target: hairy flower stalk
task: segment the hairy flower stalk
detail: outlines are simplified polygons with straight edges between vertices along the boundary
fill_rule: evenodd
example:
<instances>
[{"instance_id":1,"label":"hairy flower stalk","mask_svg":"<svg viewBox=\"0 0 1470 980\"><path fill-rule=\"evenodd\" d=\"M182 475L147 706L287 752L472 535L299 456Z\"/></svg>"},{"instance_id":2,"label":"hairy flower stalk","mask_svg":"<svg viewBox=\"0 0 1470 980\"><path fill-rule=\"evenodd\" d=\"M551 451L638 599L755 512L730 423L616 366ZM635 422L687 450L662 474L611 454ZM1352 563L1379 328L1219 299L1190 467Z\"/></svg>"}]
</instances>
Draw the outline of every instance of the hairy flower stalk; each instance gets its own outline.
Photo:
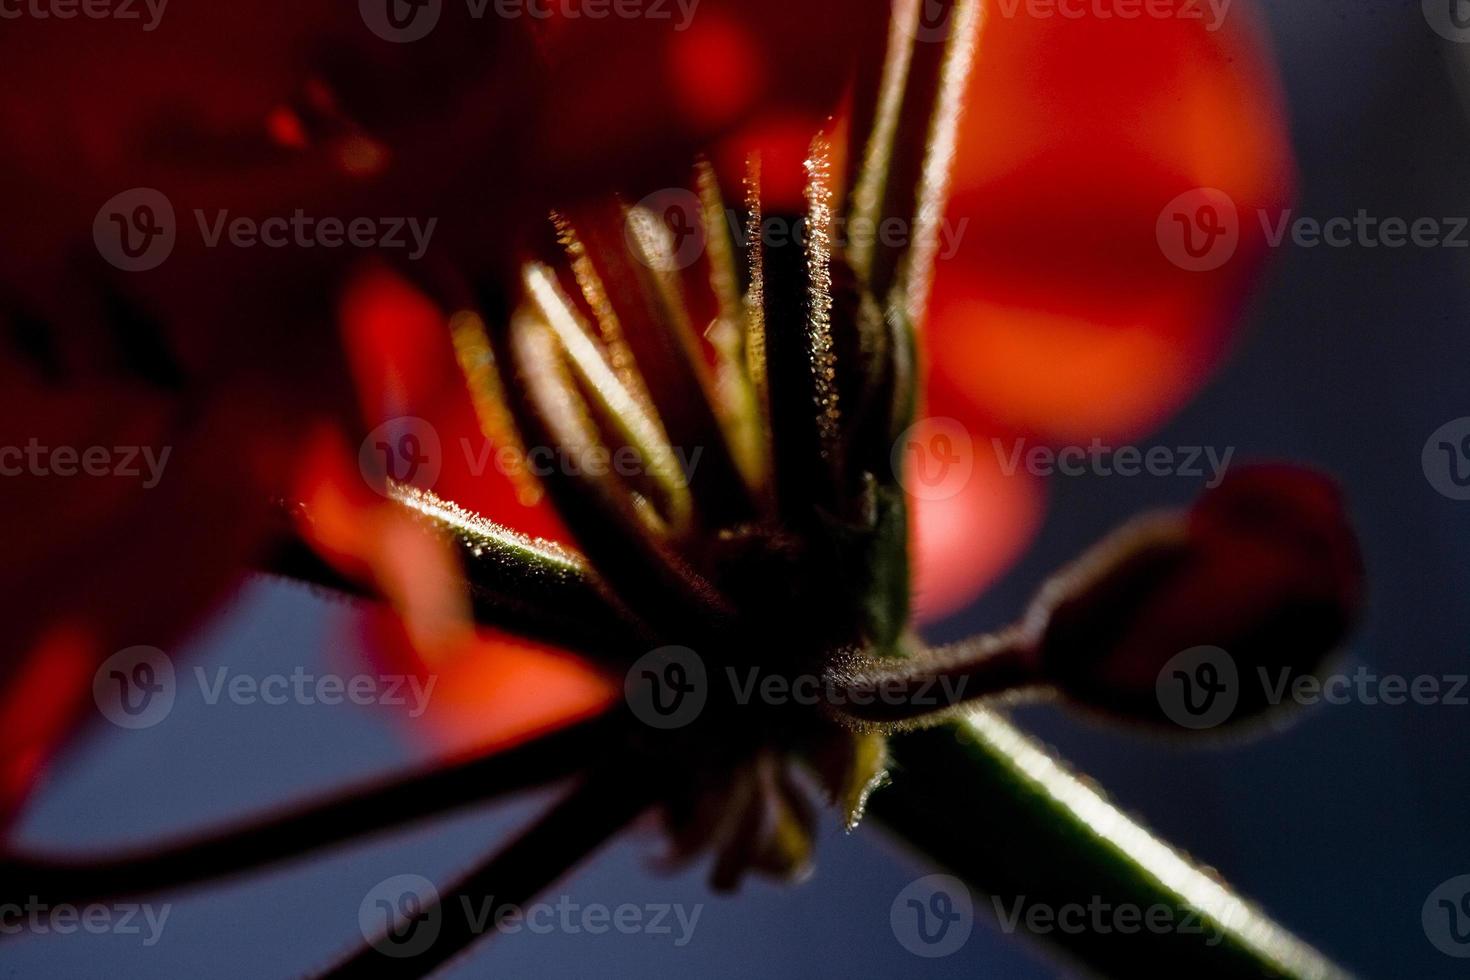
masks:
<instances>
[{"instance_id":1,"label":"hairy flower stalk","mask_svg":"<svg viewBox=\"0 0 1470 980\"><path fill-rule=\"evenodd\" d=\"M764 162L753 158L738 190L701 163L692 177L694 208L676 222L617 200L584 203L551 216L558 254L531 254L522 266L516 302L453 316L453 340L484 429L500 446L549 448L572 459L633 459L634 467L580 466L521 481L522 494L547 495L577 543L575 550L525 538L421 489L391 485L393 504L455 555L477 621L567 645L621 684L653 649L687 649L711 680L699 715L673 731L646 724L628 704L505 752L147 854L84 862L15 854L0 862L0 882L25 894L79 898L173 887L240 873L526 787L576 777L578 786L535 827L444 891L446 910L462 898L525 901L647 809L660 814L674 863L709 855L713 886L733 889L750 873L795 880L810 870L821 803L854 827L870 804L892 829L997 899L1029 892L1058 905L1087 894L1194 908L1226 938L1218 949L1182 936L1051 936L1092 968L1131 972L1141 960L1178 975L1327 977L1341 971L1154 838L994 713L1006 700L1053 692L1116 719L1162 723L1155 682L1179 653L1204 646L1227 650L1241 669L1310 673L1341 642L1360 604L1362 569L1341 502L1326 480L1286 466L1239 470L1184 514L1152 515L1119 531L1049 582L1015 626L941 650L927 650L910 629L907 502L891 450L920 402L918 343L962 88L982 16L979 0L944 3L940 44L919 0L899 0L887 51L857 89L846 154L819 133L804 164L806 214L769 213L762 192ZM468 924L449 921L428 954L391 960L372 943L339 965L337 974L425 975L475 940ZM365 593L304 551L313 515L293 512L298 540L275 559L274 570ZM751 697L725 677L763 676L821 691L816 703ZM838 235L838 219L906 222L908 245ZM1257 718L1269 705L1246 694L1233 717ZM766 240L768 221L787 222L800 233ZM698 255L690 260L674 234L699 234Z\"/></svg>"}]
</instances>

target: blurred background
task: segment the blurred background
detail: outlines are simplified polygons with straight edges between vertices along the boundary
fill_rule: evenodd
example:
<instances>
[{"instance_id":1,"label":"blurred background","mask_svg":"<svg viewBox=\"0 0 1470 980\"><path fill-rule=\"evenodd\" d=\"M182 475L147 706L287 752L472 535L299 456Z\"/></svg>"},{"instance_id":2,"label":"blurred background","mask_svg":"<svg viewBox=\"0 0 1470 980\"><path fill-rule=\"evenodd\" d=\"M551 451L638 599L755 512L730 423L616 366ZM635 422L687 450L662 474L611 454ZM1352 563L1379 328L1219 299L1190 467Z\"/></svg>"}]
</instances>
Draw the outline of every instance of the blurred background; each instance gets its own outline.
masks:
<instances>
[{"instance_id":1,"label":"blurred background","mask_svg":"<svg viewBox=\"0 0 1470 980\"><path fill-rule=\"evenodd\" d=\"M1234 447L1236 460L1285 457L1311 462L1341 478L1363 537L1371 590L1369 614L1340 667L1406 675L1470 673L1470 504L1443 497L1425 478L1420 454L1431 432L1470 413L1465 373L1470 357L1470 249L1297 248L1277 248L1227 361L1187 407L1134 445ZM1165 743L1046 705L1019 710L1017 718L1166 839L1221 870L1242 893L1361 976L1464 977L1465 964L1434 949L1419 923L1422 902L1441 881L1469 872L1470 707L1356 704L1305 709L1272 737L1204 746ZM984 914L965 948L945 959L918 960L893 937L888 906L907 883L934 870L897 849L872 826L847 837L828 816L814 878L794 890L751 882L737 899L710 895L701 868L668 877L653 866L660 842L649 827L624 838L552 892L582 903L703 905L691 942L676 948L673 936L507 935L472 954L448 976L639 976L694 972L704 977L1067 976L1040 948L1004 935ZM1279 63L1297 166L1300 215L1470 216L1470 128L1461 92L1470 91L1470 44L1454 44L1430 29L1419 0L1272 0L1261 5ZM48 783L17 830L23 843L46 846L136 844L407 765L418 757L387 718L365 708L209 706L186 684L168 721L145 732L104 729ZM530 797L298 867L168 900L172 907L163 941L149 948L131 936L23 936L0 944L0 977L286 977L323 964L358 940L358 902L376 882L403 872L441 879L488 851L545 802ZM1043 522L1032 544L980 600L928 629L932 640L953 639L1009 621L1049 571L1142 507L1186 503L1201 487L1184 477L1080 477L1050 479ZM349 608L288 584L260 579L217 616L186 653L190 664L267 671L322 670L353 655Z\"/></svg>"}]
</instances>

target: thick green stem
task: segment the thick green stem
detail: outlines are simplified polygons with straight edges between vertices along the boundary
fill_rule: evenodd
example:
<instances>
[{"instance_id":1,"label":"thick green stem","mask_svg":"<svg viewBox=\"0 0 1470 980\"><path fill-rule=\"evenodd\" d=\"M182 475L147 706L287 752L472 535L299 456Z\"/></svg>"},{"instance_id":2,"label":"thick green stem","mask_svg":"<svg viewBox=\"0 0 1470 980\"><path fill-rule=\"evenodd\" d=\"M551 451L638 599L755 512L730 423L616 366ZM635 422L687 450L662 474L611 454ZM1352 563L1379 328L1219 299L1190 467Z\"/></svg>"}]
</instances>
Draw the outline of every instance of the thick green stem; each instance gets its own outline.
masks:
<instances>
[{"instance_id":1,"label":"thick green stem","mask_svg":"<svg viewBox=\"0 0 1470 980\"><path fill-rule=\"evenodd\" d=\"M1004 929L1032 930L1088 969L1109 976L1151 975L1189 977L1342 977L1344 972L1139 825L998 714L983 709L950 724L893 739L894 785L873 795L868 812L903 839L962 878L974 889L977 914L995 913ZM1070 916L1082 928L1063 928L1059 917L1068 906L1082 908ZM1126 933L1113 927L1131 915L1135 927ZM1149 910L1162 905L1153 922L1171 924L1150 926Z\"/></svg>"}]
</instances>

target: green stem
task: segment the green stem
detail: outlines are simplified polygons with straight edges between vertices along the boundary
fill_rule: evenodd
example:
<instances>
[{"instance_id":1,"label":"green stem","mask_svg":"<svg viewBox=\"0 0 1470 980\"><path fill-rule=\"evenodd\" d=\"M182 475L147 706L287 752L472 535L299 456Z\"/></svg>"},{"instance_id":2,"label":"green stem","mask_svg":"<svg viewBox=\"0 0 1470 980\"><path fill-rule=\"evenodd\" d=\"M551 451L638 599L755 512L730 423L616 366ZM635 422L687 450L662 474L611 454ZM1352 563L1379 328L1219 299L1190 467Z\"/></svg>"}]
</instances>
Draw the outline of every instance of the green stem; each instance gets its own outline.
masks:
<instances>
[{"instance_id":1,"label":"green stem","mask_svg":"<svg viewBox=\"0 0 1470 980\"><path fill-rule=\"evenodd\" d=\"M620 668L648 644L646 630L609 591L581 554L552 542L534 539L465 510L431 493L390 483L392 499L426 530L451 542L463 567L475 619L479 624L562 646L600 663ZM288 526L281 547L266 557L262 570L359 598L379 599L370 585L348 579L321 558ZM297 516L310 522L309 512Z\"/></svg>"},{"instance_id":2,"label":"green stem","mask_svg":"<svg viewBox=\"0 0 1470 980\"><path fill-rule=\"evenodd\" d=\"M1045 908L1053 917L1070 904L1085 909L1082 930L1041 926L1036 931L1089 970L1108 976L1136 976L1142 968L1158 976L1328 978L1347 974L1135 822L1041 747L994 712L983 709L950 724L893 739L894 787L874 794L868 811L898 836L960 876L976 891L976 911L988 910L1026 930L1029 910ZM1142 926L1151 907L1165 906L1177 928L1093 929L1091 907L1104 903L1113 910L1131 906Z\"/></svg>"}]
</instances>

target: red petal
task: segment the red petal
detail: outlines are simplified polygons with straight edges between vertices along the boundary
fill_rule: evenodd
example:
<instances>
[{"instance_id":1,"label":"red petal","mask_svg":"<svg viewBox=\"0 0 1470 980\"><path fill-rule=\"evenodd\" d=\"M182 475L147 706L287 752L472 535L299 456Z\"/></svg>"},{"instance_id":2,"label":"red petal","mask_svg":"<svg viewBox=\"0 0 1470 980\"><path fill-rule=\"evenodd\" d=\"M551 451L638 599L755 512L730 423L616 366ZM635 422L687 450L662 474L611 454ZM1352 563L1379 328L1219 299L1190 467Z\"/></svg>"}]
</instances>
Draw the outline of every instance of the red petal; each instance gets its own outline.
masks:
<instances>
[{"instance_id":1,"label":"red petal","mask_svg":"<svg viewBox=\"0 0 1470 980\"><path fill-rule=\"evenodd\" d=\"M411 736L450 755L502 747L542 731L557 728L605 710L618 693L614 685L579 659L558 650L484 630L452 649L442 648L430 658L411 641L402 621L384 608L365 610L356 624L375 659L387 668L418 676L429 692L428 708L419 719L404 719Z\"/></svg>"},{"instance_id":2,"label":"red petal","mask_svg":"<svg viewBox=\"0 0 1470 980\"><path fill-rule=\"evenodd\" d=\"M56 746L61 742L87 698L93 671L99 659L94 638L75 626L58 626L42 637L35 647L20 658L19 667L5 688L0 688L0 746L4 747L0 760L0 836L4 831Z\"/></svg>"},{"instance_id":3,"label":"red petal","mask_svg":"<svg viewBox=\"0 0 1470 980\"><path fill-rule=\"evenodd\" d=\"M427 465L437 473L431 481L413 481L470 510L525 533L556 540L567 540L567 533L544 497L529 501L501 464L500 447L482 432L463 373L457 364L446 314L400 276L376 266L361 273L346 290L340 308L343 337L357 383L366 431L400 418L422 419L428 425L408 424L425 452L434 455Z\"/></svg>"},{"instance_id":4,"label":"red petal","mask_svg":"<svg viewBox=\"0 0 1470 980\"><path fill-rule=\"evenodd\" d=\"M967 399L980 416L1033 433L1065 439L1136 434L1178 406L1207 373L1224 345L1227 327L1266 250L1257 214L1277 215L1288 199L1292 167L1274 75L1248 11L1239 3L1218 31L1185 19L991 18L986 26L960 139L949 223L959 249L940 263L935 287L930 345L944 384ZM1234 257L1214 271L1194 272L1171 265L1157 237L1160 214L1177 195L1203 187L1223 190L1237 205L1242 240Z\"/></svg>"},{"instance_id":5,"label":"red petal","mask_svg":"<svg viewBox=\"0 0 1470 980\"><path fill-rule=\"evenodd\" d=\"M1024 550L1039 528L1044 510L1044 494L1041 482L1021 469L1008 474L1001 464L1001 454L993 450L991 433L965 429L956 419L933 415L909 439L928 446L939 433L948 433L952 448L970 461L954 463L957 469L944 480L926 488L916 477L918 460L911 458L908 472L911 546L915 613L921 622L933 622L964 607L1001 574Z\"/></svg>"}]
</instances>

